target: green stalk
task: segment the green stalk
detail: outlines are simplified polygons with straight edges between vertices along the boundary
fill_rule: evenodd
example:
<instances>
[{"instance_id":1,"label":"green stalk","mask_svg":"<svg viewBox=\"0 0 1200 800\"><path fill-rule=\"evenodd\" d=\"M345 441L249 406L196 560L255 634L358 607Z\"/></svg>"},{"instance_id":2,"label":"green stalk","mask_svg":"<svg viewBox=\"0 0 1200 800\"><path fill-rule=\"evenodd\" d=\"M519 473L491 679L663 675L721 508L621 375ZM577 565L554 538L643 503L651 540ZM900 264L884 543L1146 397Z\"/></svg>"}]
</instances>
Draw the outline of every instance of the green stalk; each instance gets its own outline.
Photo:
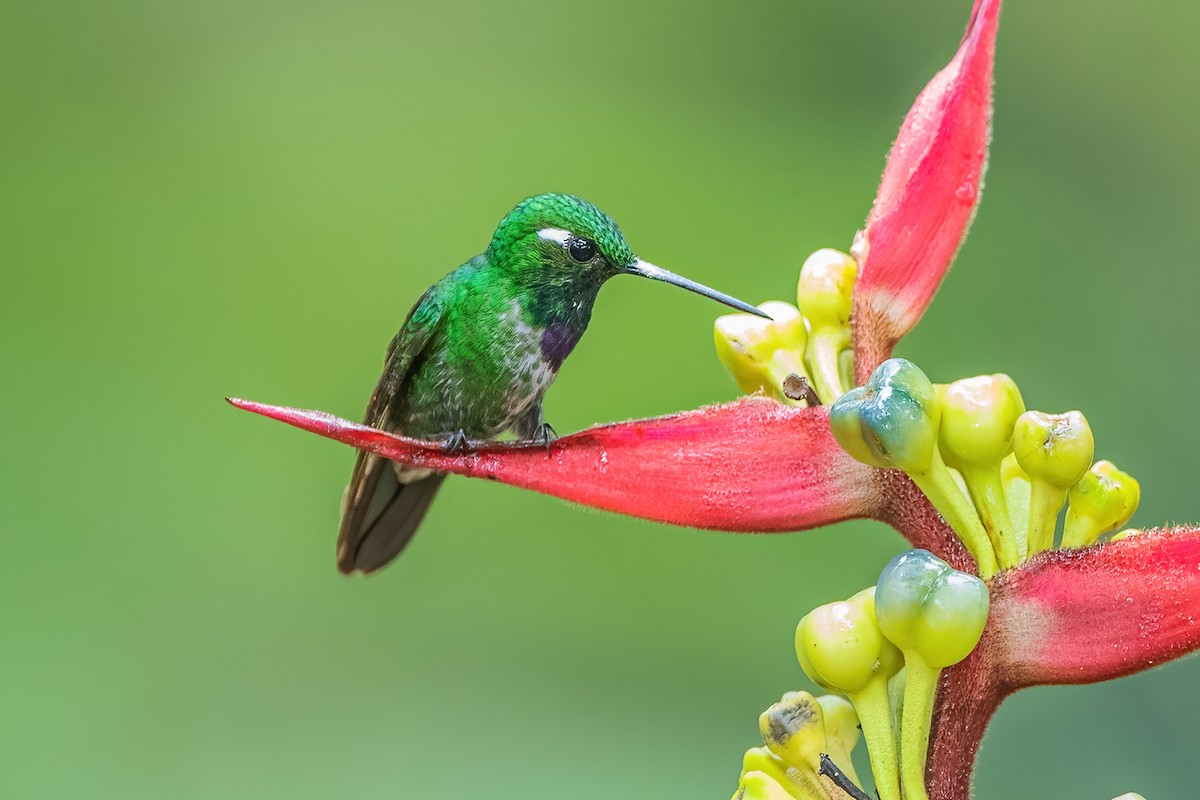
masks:
<instances>
[{"instance_id":1,"label":"green stalk","mask_svg":"<svg viewBox=\"0 0 1200 800\"><path fill-rule=\"evenodd\" d=\"M977 563L980 577L986 580L994 576L997 570L995 552L987 532L970 502L958 486L936 447L930 466L925 473L908 473L911 478L941 514L958 536Z\"/></svg>"},{"instance_id":2,"label":"green stalk","mask_svg":"<svg viewBox=\"0 0 1200 800\"><path fill-rule=\"evenodd\" d=\"M1053 548L1058 515L1067 499L1067 490L1057 488L1044 481L1034 478L1031 483L1028 536L1028 556L1032 556L1039 552Z\"/></svg>"},{"instance_id":3,"label":"green stalk","mask_svg":"<svg viewBox=\"0 0 1200 800\"><path fill-rule=\"evenodd\" d=\"M810 333L806 355L806 359L817 394L823 404L829 405L842 396L846 390L842 381L840 358L841 354L849 345L848 336L844 331L817 330Z\"/></svg>"},{"instance_id":4,"label":"green stalk","mask_svg":"<svg viewBox=\"0 0 1200 800\"><path fill-rule=\"evenodd\" d=\"M961 469L972 500L992 544L1000 568L1005 569L1017 566L1019 559L1016 535L1007 504L1000 474L999 462L979 468L974 467Z\"/></svg>"},{"instance_id":5,"label":"green stalk","mask_svg":"<svg viewBox=\"0 0 1200 800\"><path fill-rule=\"evenodd\" d=\"M928 800L925 782L925 771L934 700L940 671L927 665L910 651L906 656L906 675L903 712L901 726L900 766L901 780L905 800Z\"/></svg>"},{"instance_id":6,"label":"green stalk","mask_svg":"<svg viewBox=\"0 0 1200 800\"><path fill-rule=\"evenodd\" d=\"M881 675L873 679L862 689L849 695L857 714L869 755L871 768L880 800L900 800L899 775L895 735L889 703L887 679Z\"/></svg>"}]
</instances>

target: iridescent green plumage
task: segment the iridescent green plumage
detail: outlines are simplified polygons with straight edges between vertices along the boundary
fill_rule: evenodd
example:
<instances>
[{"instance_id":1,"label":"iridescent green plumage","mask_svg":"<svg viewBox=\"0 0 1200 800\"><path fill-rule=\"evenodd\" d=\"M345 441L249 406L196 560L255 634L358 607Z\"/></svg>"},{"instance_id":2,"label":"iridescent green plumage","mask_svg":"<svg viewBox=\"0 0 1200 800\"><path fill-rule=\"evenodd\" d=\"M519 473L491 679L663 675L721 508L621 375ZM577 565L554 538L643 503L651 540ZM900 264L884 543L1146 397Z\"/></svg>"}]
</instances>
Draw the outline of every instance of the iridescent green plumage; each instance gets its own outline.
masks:
<instances>
[{"instance_id":1,"label":"iridescent green plumage","mask_svg":"<svg viewBox=\"0 0 1200 800\"><path fill-rule=\"evenodd\" d=\"M586 330L600 285L616 274L627 273L672 282L744 310L757 311L738 301L637 259L612 219L587 202L567 194L543 194L524 200L501 220L486 251L447 275L421 297L389 348L382 376L366 411L365 424L417 438L447 441L459 446L468 441L490 440L511 429L520 439L549 441L553 433L542 421L542 398L562 363ZM338 566L344 572L371 572L389 563L411 538L444 476L392 465L371 454L360 453L347 491L338 545Z\"/></svg>"}]
</instances>

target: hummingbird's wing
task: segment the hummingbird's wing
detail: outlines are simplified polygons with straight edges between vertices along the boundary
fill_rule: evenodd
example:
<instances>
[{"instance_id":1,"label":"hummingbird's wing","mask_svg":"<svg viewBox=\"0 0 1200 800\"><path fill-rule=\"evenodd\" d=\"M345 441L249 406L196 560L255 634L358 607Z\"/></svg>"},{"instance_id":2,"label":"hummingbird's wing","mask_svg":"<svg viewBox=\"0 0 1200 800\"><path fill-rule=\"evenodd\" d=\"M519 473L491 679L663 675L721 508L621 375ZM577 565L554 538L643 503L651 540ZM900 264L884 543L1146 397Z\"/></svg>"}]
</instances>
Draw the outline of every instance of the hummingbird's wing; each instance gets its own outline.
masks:
<instances>
[{"instance_id":1,"label":"hummingbird's wing","mask_svg":"<svg viewBox=\"0 0 1200 800\"><path fill-rule=\"evenodd\" d=\"M368 573L383 567L398 555L415 531L444 476L414 474L412 482L401 482L392 463L374 454L359 451L345 496L337 546L337 563L340 571L348 575L356 571ZM414 306L404 324L389 346L382 374L368 404L364 417L364 425L389 430L393 409L421 355L435 338L443 323L442 283L430 288Z\"/></svg>"}]
</instances>

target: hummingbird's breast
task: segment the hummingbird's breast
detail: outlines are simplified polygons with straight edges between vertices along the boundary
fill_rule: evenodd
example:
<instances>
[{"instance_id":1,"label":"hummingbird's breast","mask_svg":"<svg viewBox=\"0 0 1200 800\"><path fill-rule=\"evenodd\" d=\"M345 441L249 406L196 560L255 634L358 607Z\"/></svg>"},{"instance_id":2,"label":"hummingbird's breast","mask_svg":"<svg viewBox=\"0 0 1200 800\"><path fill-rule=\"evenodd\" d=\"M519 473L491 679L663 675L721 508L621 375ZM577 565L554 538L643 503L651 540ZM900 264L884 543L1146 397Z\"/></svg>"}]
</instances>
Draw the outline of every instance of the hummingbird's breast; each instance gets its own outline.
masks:
<instances>
[{"instance_id":1,"label":"hummingbird's breast","mask_svg":"<svg viewBox=\"0 0 1200 800\"><path fill-rule=\"evenodd\" d=\"M449 312L438 342L412 374L398 426L404 434L420 438L439 438L462 430L471 439L492 439L509 429L541 398L552 383L563 360L580 338L562 325L535 326L517 301L494 302L489 296Z\"/></svg>"}]
</instances>

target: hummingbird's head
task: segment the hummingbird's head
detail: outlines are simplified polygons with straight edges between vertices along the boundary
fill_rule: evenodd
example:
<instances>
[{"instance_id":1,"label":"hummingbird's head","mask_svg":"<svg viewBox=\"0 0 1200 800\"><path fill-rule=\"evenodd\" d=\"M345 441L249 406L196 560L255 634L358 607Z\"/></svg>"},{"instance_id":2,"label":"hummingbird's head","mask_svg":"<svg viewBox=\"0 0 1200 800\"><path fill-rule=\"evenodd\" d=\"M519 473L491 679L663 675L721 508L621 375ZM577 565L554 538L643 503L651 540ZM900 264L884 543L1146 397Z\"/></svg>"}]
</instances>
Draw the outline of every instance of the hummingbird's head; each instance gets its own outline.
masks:
<instances>
[{"instance_id":1,"label":"hummingbird's head","mask_svg":"<svg viewBox=\"0 0 1200 800\"><path fill-rule=\"evenodd\" d=\"M600 282L638 262L616 223L606 214L590 203L572 195L551 193L533 196L521 202L500 221L487 253L494 261L515 272L529 272L532 279L557 284L577 281Z\"/></svg>"},{"instance_id":2,"label":"hummingbird's head","mask_svg":"<svg viewBox=\"0 0 1200 800\"><path fill-rule=\"evenodd\" d=\"M607 279L618 274L631 274L667 282L709 297L739 310L766 317L765 313L748 304L642 260L633 253L616 223L609 216L587 201L569 194L548 193L534 196L521 202L500 221L488 250L489 260L503 267L523 282L568 293L595 290Z\"/></svg>"}]
</instances>

